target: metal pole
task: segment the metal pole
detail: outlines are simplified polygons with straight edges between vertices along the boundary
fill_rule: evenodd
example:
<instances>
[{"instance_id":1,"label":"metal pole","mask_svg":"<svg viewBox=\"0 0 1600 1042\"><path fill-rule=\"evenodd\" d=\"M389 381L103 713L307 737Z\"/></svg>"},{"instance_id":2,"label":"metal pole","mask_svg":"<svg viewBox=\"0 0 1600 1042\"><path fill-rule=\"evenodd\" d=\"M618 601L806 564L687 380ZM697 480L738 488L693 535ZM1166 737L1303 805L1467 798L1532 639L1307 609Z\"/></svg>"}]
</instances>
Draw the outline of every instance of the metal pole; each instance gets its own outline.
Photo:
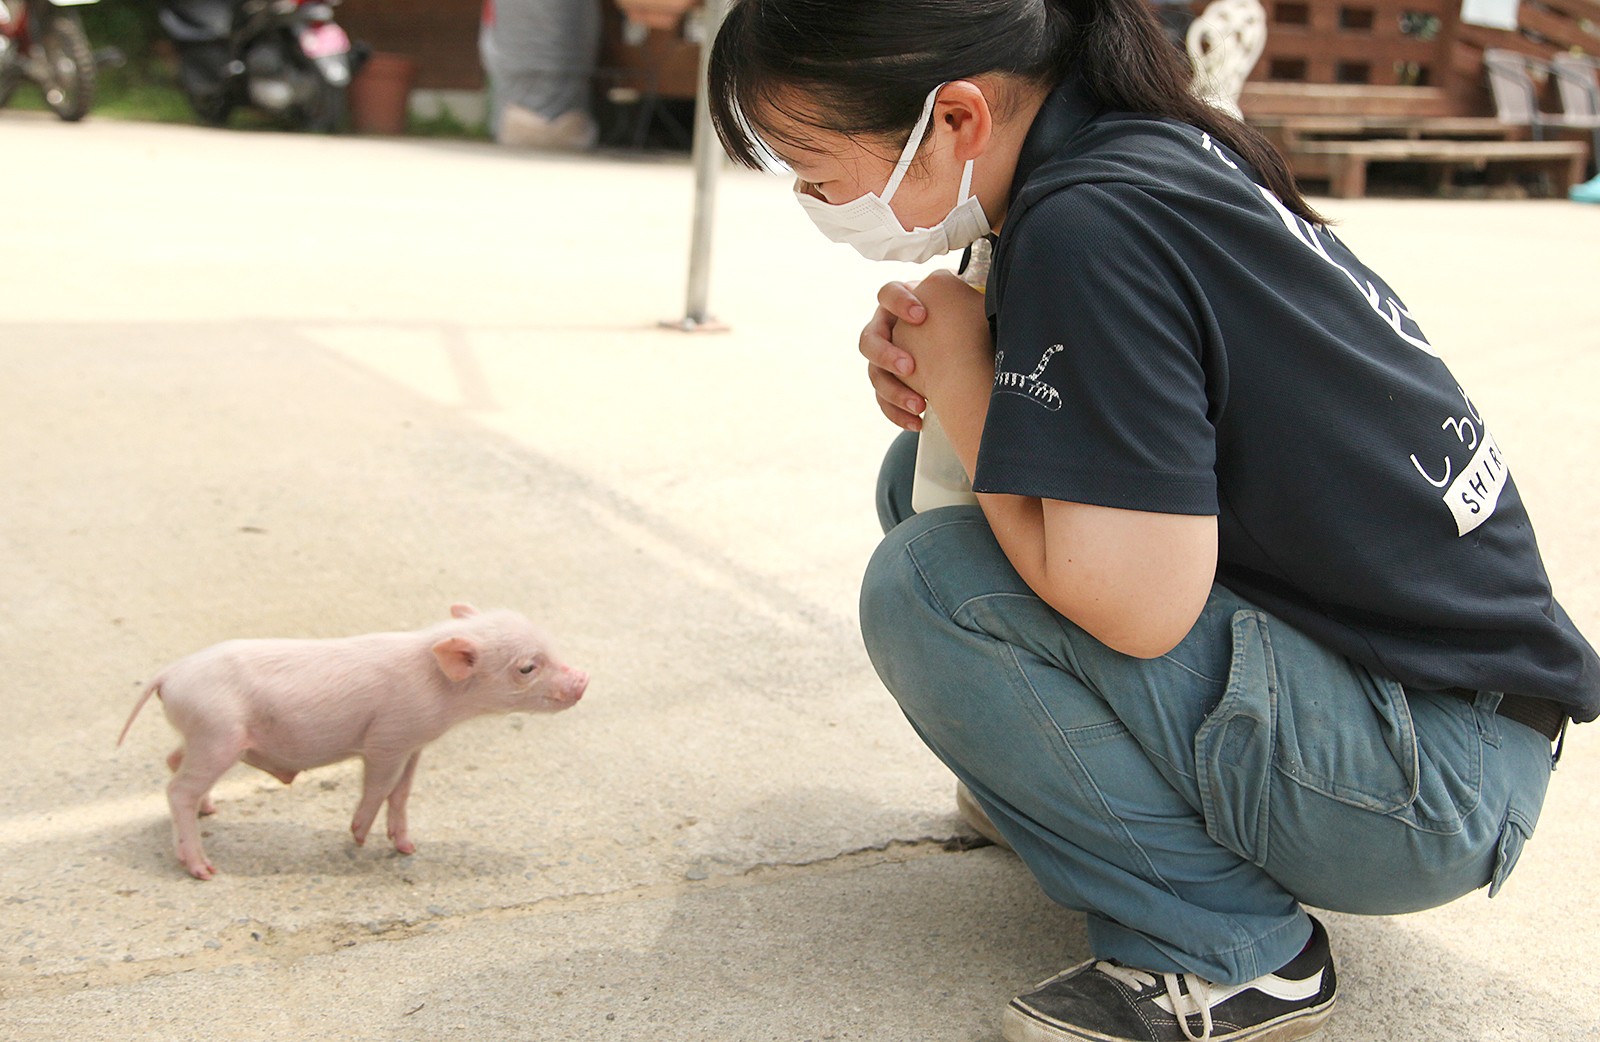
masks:
<instances>
[{"instance_id":1,"label":"metal pole","mask_svg":"<svg viewBox=\"0 0 1600 1042\"><path fill-rule=\"evenodd\" d=\"M706 0L699 56L699 72L692 151L692 160L695 176L694 208L685 316L681 321L662 324L688 331L722 331L727 329L708 314L708 306L713 224L716 182L722 163L722 149L710 122L707 81L710 50L723 17L726 0Z\"/></svg>"}]
</instances>

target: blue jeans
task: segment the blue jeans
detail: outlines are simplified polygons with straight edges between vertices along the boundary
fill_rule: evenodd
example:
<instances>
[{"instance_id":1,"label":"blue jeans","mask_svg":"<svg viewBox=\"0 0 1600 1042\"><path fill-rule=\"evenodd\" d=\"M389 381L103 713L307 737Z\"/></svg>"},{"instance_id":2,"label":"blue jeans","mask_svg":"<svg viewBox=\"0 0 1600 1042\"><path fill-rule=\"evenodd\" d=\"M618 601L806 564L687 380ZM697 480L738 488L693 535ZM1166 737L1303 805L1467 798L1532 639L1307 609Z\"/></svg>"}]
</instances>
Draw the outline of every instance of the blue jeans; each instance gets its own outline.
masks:
<instances>
[{"instance_id":1,"label":"blue jeans","mask_svg":"<svg viewBox=\"0 0 1600 1042\"><path fill-rule=\"evenodd\" d=\"M1552 768L1552 745L1534 730L1494 714L1501 695L1484 691L1474 699L1406 689L1339 656L1218 585L1189 635L1168 655L1143 661L1110 650L1042 602L1011 568L977 507L946 507L913 516L908 503L915 436L903 435L888 452L879 486L879 509L887 535L868 565L861 596L862 635L875 668L922 739L971 791L1052 900L1086 913L1093 954L1156 972L1191 972L1217 983L1239 984L1279 968L1299 952L1311 933L1303 904L1357 914L1388 914L1434 907L1488 884L1491 896L1506 878L1536 824Z\"/></svg>"}]
</instances>

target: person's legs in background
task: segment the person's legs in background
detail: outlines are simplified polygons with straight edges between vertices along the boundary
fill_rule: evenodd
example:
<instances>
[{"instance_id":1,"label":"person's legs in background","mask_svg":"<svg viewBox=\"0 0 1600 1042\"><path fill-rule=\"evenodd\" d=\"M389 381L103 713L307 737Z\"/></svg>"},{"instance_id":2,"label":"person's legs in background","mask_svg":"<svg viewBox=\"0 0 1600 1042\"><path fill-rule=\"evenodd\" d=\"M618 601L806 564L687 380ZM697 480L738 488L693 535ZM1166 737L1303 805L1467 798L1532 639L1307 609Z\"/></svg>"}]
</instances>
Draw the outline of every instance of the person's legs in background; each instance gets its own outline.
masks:
<instances>
[{"instance_id":1,"label":"person's legs in background","mask_svg":"<svg viewBox=\"0 0 1600 1042\"><path fill-rule=\"evenodd\" d=\"M591 113L592 82L597 66L602 21L599 0L494 0L486 7L479 45L490 89L490 129L499 143L513 146L583 151L594 146L599 132Z\"/></svg>"}]
</instances>

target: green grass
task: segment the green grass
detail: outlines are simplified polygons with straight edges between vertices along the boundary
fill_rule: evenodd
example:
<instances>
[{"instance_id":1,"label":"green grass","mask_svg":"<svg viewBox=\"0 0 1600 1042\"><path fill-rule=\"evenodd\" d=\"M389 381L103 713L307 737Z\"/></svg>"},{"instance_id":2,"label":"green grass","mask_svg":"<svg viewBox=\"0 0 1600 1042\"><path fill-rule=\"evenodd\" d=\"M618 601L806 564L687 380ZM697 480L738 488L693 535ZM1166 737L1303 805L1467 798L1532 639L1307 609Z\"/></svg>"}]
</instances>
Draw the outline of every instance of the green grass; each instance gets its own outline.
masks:
<instances>
[{"instance_id":1,"label":"green grass","mask_svg":"<svg viewBox=\"0 0 1600 1042\"><path fill-rule=\"evenodd\" d=\"M90 117L165 123L185 123L194 121L192 110L173 79L156 74L136 74L125 68L101 68L98 73L94 99ZM17 89L6 107L32 111L47 111L43 93L37 84L25 81Z\"/></svg>"},{"instance_id":2,"label":"green grass","mask_svg":"<svg viewBox=\"0 0 1600 1042\"><path fill-rule=\"evenodd\" d=\"M430 118L419 117L414 113L408 113L406 124L406 134L410 136L446 139L488 141L493 140L485 124L466 124L459 119L448 108L442 108L438 114Z\"/></svg>"},{"instance_id":3,"label":"green grass","mask_svg":"<svg viewBox=\"0 0 1600 1042\"><path fill-rule=\"evenodd\" d=\"M163 123L186 123L194 121L194 115L185 98L174 82L153 77L135 77L120 69L105 69L102 73L91 115L102 118Z\"/></svg>"},{"instance_id":4,"label":"green grass","mask_svg":"<svg viewBox=\"0 0 1600 1042\"><path fill-rule=\"evenodd\" d=\"M198 121L177 84L175 70L160 63L151 63L137 69L131 65L119 68L102 68L99 73L94 102L88 118L143 122L192 124ZM465 124L447 109L430 119L408 115L406 135L426 138L487 141L491 138L485 126ZM282 123L242 105L229 119L228 127L239 130L282 129ZM18 87L7 107L23 110L46 111L43 95L37 85L25 82Z\"/></svg>"}]
</instances>

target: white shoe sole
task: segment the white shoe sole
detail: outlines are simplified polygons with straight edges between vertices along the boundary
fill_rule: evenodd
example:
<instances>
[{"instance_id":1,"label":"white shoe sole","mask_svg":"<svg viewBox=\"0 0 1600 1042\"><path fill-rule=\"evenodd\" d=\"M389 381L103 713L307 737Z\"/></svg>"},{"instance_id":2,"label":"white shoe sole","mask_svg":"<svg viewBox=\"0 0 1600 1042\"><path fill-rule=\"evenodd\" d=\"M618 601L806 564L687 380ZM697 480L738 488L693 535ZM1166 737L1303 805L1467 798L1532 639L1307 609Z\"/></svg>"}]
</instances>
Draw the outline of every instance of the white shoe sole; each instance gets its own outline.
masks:
<instances>
[{"instance_id":1,"label":"white shoe sole","mask_svg":"<svg viewBox=\"0 0 1600 1042\"><path fill-rule=\"evenodd\" d=\"M1002 1034L1006 1042L1130 1042L1127 1038L1107 1035L1081 1028L1063 1024L1024 1012L1013 1005L1007 1007L1002 1018ZM1290 1042L1310 1036L1322 1028L1332 1012L1336 999L1332 999L1320 1006L1286 1015L1278 1020L1216 1037L1216 1042Z\"/></svg>"},{"instance_id":2,"label":"white shoe sole","mask_svg":"<svg viewBox=\"0 0 1600 1042\"><path fill-rule=\"evenodd\" d=\"M964 783L958 781L956 789L956 804L959 816L974 830L997 846L1007 850L1012 849L974 798Z\"/></svg>"}]
</instances>

